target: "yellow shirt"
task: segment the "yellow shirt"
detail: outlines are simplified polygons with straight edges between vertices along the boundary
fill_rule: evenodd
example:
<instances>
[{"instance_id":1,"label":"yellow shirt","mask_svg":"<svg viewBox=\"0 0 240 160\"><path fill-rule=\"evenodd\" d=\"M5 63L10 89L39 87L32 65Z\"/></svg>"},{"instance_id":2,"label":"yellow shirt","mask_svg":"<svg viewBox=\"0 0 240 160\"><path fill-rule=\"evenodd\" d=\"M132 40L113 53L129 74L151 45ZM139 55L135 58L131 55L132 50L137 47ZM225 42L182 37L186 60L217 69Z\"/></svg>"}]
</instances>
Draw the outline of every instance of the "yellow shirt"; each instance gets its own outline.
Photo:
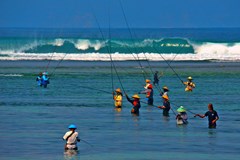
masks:
<instances>
[{"instance_id":1,"label":"yellow shirt","mask_svg":"<svg viewBox=\"0 0 240 160\"><path fill-rule=\"evenodd\" d=\"M184 83L186 86L185 91L192 91L193 89L194 87L195 89L195 84L192 82L191 82L187 81L189 82L184 82Z\"/></svg>"},{"instance_id":2,"label":"yellow shirt","mask_svg":"<svg viewBox=\"0 0 240 160\"><path fill-rule=\"evenodd\" d=\"M121 107L122 105L122 95L118 94L116 95L114 95L115 105L115 107Z\"/></svg>"}]
</instances>

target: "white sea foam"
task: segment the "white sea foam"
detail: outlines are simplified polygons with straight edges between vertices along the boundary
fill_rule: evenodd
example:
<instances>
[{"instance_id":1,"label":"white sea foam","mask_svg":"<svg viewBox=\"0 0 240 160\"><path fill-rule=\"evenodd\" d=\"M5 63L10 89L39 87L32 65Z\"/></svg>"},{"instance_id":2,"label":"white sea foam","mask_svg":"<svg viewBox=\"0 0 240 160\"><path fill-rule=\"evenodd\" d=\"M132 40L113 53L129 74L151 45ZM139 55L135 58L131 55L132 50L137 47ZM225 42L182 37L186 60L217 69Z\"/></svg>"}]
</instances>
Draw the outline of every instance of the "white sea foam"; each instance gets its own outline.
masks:
<instances>
[{"instance_id":1,"label":"white sea foam","mask_svg":"<svg viewBox=\"0 0 240 160\"><path fill-rule=\"evenodd\" d=\"M0 78L1 76L6 77L22 77L24 75L20 74L0 74Z\"/></svg>"},{"instance_id":2,"label":"white sea foam","mask_svg":"<svg viewBox=\"0 0 240 160\"><path fill-rule=\"evenodd\" d=\"M94 41L86 40L78 40L76 44L75 42L75 47L80 50L86 50L90 48L92 48L96 51L100 50L101 48L105 46L105 43L104 42L100 42L99 40Z\"/></svg>"},{"instance_id":3,"label":"white sea foam","mask_svg":"<svg viewBox=\"0 0 240 160\"><path fill-rule=\"evenodd\" d=\"M55 39L54 42L50 43L51 45L58 46L58 47L63 46L63 45L65 41L66 40L62 39L58 38L60 39Z\"/></svg>"},{"instance_id":4,"label":"white sea foam","mask_svg":"<svg viewBox=\"0 0 240 160\"><path fill-rule=\"evenodd\" d=\"M223 53L209 53L199 52L201 53L191 54L177 54L177 55L173 53L171 54L167 54L149 53L129 54L115 53L111 54L112 58L112 60L116 61L135 60L141 60L160 61L168 60L170 61L174 60L181 61L191 60L196 61L210 60L229 61L240 61L240 53L233 53L229 54ZM110 56L108 53L102 54L104 53L89 53L83 54L67 53L69 54L61 53L54 53L56 54L50 53L39 54L33 53L13 53L9 54L8 52L7 56L0 56L0 60L44 60L48 59L57 60L74 60L95 61L110 61Z\"/></svg>"},{"instance_id":5,"label":"white sea foam","mask_svg":"<svg viewBox=\"0 0 240 160\"><path fill-rule=\"evenodd\" d=\"M116 61L133 60L139 59L142 60L160 61L167 60L173 60L181 61L190 60L197 61L208 60L231 61L240 61L240 43L204 43L202 44L192 44L194 49L195 53L187 53L183 54L177 53L170 53L172 54L166 53L167 54L161 53L161 55L158 53L140 53L136 54L136 53L131 54L127 53L112 53L112 59ZM103 61L109 61L110 57L108 53L49 53L29 53L19 52L8 50L4 51L0 51L0 60L43 60L52 58L52 60L62 60L64 57L64 60L70 60ZM92 47L96 51L105 45L105 42L95 41L83 40L79 40L77 43L75 42L77 48L81 50L85 50ZM30 48L36 45L34 43L29 46L23 46L23 48ZM39 46L39 41L38 44Z\"/></svg>"}]
</instances>

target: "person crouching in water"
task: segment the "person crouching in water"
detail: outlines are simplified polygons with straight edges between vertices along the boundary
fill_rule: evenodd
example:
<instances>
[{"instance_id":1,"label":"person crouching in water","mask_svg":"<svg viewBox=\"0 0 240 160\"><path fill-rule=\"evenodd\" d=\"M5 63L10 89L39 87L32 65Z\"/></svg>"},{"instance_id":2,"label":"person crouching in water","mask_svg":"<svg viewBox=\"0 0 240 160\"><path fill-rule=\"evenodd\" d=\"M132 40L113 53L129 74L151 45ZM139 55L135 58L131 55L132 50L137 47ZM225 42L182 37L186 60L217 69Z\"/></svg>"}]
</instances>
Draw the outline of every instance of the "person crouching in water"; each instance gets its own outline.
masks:
<instances>
[{"instance_id":1,"label":"person crouching in water","mask_svg":"<svg viewBox=\"0 0 240 160\"><path fill-rule=\"evenodd\" d=\"M208 111L203 115L197 114L193 117L199 116L201 118L205 118L207 115L209 123L209 128L216 128L217 125L216 122L219 118L218 113L213 109L213 105L211 104L212 103L208 104Z\"/></svg>"},{"instance_id":2,"label":"person crouching in water","mask_svg":"<svg viewBox=\"0 0 240 160\"><path fill-rule=\"evenodd\" d=\"M133 100L128 97L128 95L126 95L127 100L131 103L132 103L133 107L131 111L132 115L133 114L139 115L139 110L141 107L140 100L140 96L139 98L138 94L135 94L132 96Z\"/></svg>"},{"instance_id":3,"label":"person crouching in water","mask_svg":"<svg viewBox=\"0 0 240 160\"><path fill-rule=\"evenodd\" d=\"M194 87L195 89L195 84L192 82L193 78L191 77L186 78L189 80L187 82L183 82L184 85L186 85L185 91L187 92L191 92L193 89Z\"/></svg>"},{"instance_id":4,"label":"person crouching in water","mask_svg":"<svg viewBox=\"0 0 240 160\"><path fill-rule=\"evenodd\" d=\"M112 95L113 93L113 98L115 102L114 105L115 103L115 109L117 110L121 110L122 106L122 93L120 88L118 88L115 90L115 94L113 91Z\"/></svg>"},{"instance_id":5,"label":"person crouching in water","mask_svg":"<svg viewBox=\"0 0 240 160\"><path fill-rule=\"evenodd\" d=\"M146 97L148 105L153 105L153 88L151 84L149 85L148 85L147 89L143 91L139 92L139 94L146 94Z\"/></svg>"},{"instance_id":6,"label":"person crouching in water","mask_svg":"<svg viewBox=\"0 0 240 160\"><path fill-rule=\"evenodd\" d=\"M187 121L188 117L186 111L186 109L182 106L180 106L177 110L178 113L176 117L177 123L179 125L183 124L187 124L189 122Z\"/></svg>"},{"instance_id":7,"label":"person crouching in water","mask_svg":"<svg viewBox=\"0 0 240 160\"><path fill-rule=\"evenodd\" d=\"M66 150L78 150L77 143L78 142L80 142L80 139L78 137L78 132L74 131L77 129L76 125L72 124L68 126L69 130L69 131L65 133L64 137L63 135L63 140L66 140L65 149Z\"/></svg>"},{"instance_id":8,"label":"person crouching in water","mask_svg":"<svg viewBox=\"0 0 240 160\"><path fill-rule=\"evenodd\" d=\"M162 97L163 101L163 105L162 106L158 106L158 108L163 109L163 116L168 117L169 117L169 111L171 107L170 104L169 99L167 95L163 95Z\"/></svg>"}]
</instances>

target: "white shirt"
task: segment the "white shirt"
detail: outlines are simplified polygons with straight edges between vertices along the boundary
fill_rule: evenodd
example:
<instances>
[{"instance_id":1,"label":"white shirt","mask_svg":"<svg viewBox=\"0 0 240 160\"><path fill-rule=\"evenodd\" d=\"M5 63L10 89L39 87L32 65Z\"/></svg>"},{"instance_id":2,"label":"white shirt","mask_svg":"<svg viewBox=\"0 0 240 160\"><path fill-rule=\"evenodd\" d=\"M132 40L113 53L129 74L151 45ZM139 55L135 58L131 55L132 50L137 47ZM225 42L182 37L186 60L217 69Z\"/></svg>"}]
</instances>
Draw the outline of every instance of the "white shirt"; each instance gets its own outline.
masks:
<instances>
[{"instance_id":1,"label":"white shirt","mask_svg":"<svg viewBox=\"0 0 240 160\"><path fill-rule=\"evenodd\" d=\"M63 138L65 141L70 134L72 134L72 135L68 138L67 143L67 147L70 149L76 148L77 146L77 142L78 132L75 131L73 134L72 133L72 131L68 131L68 133L67 131L63 137Z\"/></svg>"}]
</instances>

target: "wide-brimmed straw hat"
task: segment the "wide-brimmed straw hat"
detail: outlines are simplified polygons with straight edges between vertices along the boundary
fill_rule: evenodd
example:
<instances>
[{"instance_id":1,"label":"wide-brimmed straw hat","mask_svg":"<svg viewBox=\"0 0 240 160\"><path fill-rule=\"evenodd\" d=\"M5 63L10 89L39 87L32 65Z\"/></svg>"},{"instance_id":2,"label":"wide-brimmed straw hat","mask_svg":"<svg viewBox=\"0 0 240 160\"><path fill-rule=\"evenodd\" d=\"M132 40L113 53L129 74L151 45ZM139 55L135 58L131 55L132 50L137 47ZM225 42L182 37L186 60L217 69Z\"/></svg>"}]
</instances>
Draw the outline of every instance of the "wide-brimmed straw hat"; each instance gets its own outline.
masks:
<instances>
[{"instance_id":1,"label":"wide-brimmed straw hat","mask_svg":"<svg viewBox=\"0 0 240 160\"><path fill-rule=\"evenodd\" d=\"M190 76L186 79L191 80L192 80L194 79Z\"/></svg>"},{"instance_id":2,"label":"wide-brimmed straw hat","mask_svg":"<svg viewBox=\"0 0 240 160\"><path fill-rule=\"evenodd\" d=\"M139 95L137 94L135 94L131 97L134 98L140 99Z\"/></svg>"},{"instance_id":3,"label":"wide-brimmed straw hat","mask_svg":"<svg viewBox=\"0 0 240 160\"><path fill-rule=\"evenodd\" d=\"M121 93L121 89L119 88L118 88L114 91L117 92Z\"/></svg>"},{"instance_id":4,"label":"wide-brimmed straw hat","mask_svg":"<svg viewBox=\"0 0 240 160\"><path fill-rule=\"evenodd\" d=\"M163 87L164 90L168 90L169 91L168 87L166 86Z\"/></svg>"},{"instance_id":5,"label":"wide-brimmed straw hat","mask_svg":"<svg viewBox=\"0 0 240 160\"><path fill-rule=\"evenodd\" d=\"M146 79L146 83L150 83L151 81L152 80Z\"/></svg>"}]
</instances>

